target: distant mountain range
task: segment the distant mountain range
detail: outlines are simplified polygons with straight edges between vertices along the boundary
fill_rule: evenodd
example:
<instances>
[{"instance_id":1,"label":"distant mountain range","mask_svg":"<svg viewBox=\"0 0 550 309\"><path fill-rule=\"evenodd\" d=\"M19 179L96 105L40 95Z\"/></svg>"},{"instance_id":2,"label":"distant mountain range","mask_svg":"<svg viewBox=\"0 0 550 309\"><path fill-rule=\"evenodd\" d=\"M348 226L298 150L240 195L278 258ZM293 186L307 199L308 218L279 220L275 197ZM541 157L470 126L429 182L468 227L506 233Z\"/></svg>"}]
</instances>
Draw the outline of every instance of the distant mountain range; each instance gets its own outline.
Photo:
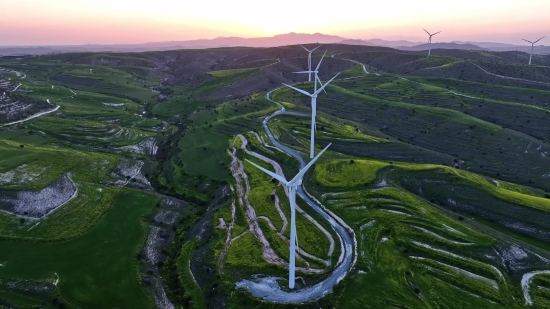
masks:
<instances>
[{"instance_id":1,"label":"distant mountain range","mask_svg":"<svg viewBox=\"0 0 550 309\"><path fill-rule=\"evenodd\" d=\"M479 47L481 46L470 44L471 43L461 44L452 42L450 43L437 43L427 44L428 43L409 47L399 47L399 49L411 51L419 51L428 50L429 48L434 49L447 49L470 50L490 50L490 49Z\"/></svg>"},{"instance_id":2,"label":"distant mountain range","mask_svg":"<svg viewBox=\"0 0 550 309\"><path fill-rule=\"evenodd\" d=\"M106 45L95 44L77 45L47 46L0 46L0 55L37 55L70 52L136 52L187 49L199 49L229 47L270 47L311 43L328 44L337 44L380 46L412 51L428 50L428 44L401 40L397 41L392 41L380 39L372 39L366 40L350 39L338 36L318 33L312 34L289 33L270 37L247 38L235 37L219 37L212 39L206 39L182 41L154 42L139 44L128 44ZM521 46L508 44L485 42L464 42L457 41L448 43L433 43L431 49L458 49L504 51L518 51L529 52L531 47L526 45ZM550 46L537 46L534 52L538 54L550 54Z\"/></svg>"}]
</instances>

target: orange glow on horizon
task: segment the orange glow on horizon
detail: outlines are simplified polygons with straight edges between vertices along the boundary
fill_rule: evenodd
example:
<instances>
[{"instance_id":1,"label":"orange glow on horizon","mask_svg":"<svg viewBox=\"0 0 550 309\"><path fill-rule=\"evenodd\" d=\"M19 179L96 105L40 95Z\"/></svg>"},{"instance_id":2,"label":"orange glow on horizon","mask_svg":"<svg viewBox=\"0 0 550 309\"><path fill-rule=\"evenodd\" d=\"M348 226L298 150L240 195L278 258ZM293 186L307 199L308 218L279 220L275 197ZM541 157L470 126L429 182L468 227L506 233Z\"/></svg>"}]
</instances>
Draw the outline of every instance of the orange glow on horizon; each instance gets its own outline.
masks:
<instances>
[{"instance_id":1,"label":"orange glow on horizon","mask_svg":"<svg viewBox=\"0 0 550 309\"><path fill-rule=\"evenodd\" d=\"M550 9L550 0L483 0L441 1L417 0L388 0L376 3L365 3L354 0L342 0L335 2L300 3L288 0L279 0L270 4L247 0L222 1L216 0L205 0L193 3L185 3L181 1L161 0L145 3L127 0L58 0L54 1L38 0L0 0L2 18L0 22L0 45L50 45L73 44L122 44L167 41L176 41L224 36L259 37L291 32L335 34L348 38L379 38L391 40L400 39L422 42L428 40L421 28L426 28L430 31L444 31L434 40L442 42L460 40L501 42L521 44L520 36L535 37L545 35L545 31L550 31L550 19L546 16Z\"/></svg>"}]
</instances>

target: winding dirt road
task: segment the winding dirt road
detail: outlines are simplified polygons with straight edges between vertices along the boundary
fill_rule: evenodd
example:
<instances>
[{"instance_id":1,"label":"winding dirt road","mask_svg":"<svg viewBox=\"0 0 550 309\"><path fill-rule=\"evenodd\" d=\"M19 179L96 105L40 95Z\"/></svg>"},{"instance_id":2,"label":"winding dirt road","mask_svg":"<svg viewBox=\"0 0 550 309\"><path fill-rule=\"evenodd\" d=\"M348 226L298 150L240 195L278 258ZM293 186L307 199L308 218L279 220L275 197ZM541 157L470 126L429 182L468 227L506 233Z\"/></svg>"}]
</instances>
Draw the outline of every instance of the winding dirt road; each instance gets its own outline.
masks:
<instances>
[{"instance_id":1,"label":"winding dirt road","mask_svg":"<svg viewBox=\"0 0 550 309\"><path fill-rule=\"evenodd\" d=\"M307 193L302 185L297 188L298 196L308 204L317 213L327 220L337 234L341 241L342 250L338 261L332 273L322 281L312 286L295 291L288 292L280 289L278 282L283 278L267 277L258 275L251 280L242 280L236 284L238 288L243 288L247 290L253 295L268 301L280 303L301 303L311 301L322 297L331 291L348 273L354 265L356 261L356 254L357 242L353 230L346 225L342 220L319 203L314 201ZM271 93L279 89L277 88L267 93L266 98L280 106L280 110L265 118L263 122L263 126L273 145L290 155L299 161L302 169L306 164L300 153L278 142L274 137L267 124L270 119L278 115L291 115L301 117L310 117L306 114L293 112L287 112L283 105L271 99Z\"/></svg>"}]
</instances>

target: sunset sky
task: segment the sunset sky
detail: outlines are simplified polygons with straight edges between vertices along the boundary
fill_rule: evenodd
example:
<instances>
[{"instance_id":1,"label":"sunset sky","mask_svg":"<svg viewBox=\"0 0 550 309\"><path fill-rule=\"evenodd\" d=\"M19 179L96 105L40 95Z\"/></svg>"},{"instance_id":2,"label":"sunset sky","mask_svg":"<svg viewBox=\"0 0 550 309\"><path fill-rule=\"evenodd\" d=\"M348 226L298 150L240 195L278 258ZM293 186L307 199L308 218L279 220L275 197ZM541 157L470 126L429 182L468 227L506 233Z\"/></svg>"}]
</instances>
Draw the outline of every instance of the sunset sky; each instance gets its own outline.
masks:
<instances>
[{"instance_id":1,"label":"sunset sky","mask_svg":"<svg viewBox=\"0 0 550 309\"><path fill-rule=\"evenodd\" d=\"M119 44L185 40L223 36L258 37L292 32L333 34L345 37L362 39L379 38L390 40L403 39L422 42L427 40L423 27L433 32L444 31L433 41L485 41L522 44L521 37L534 40L546 34L550 35L550 0L462 0L458 1L408 0L363 1L351 0L327 1L303 1L291 0L263 1L241 0L226 1L214 0L184 1L156 0L152 1L116 0L0 0L0 46L13 45L55 45L96 43L101 44Z\"/></svg>"}]
</instances>

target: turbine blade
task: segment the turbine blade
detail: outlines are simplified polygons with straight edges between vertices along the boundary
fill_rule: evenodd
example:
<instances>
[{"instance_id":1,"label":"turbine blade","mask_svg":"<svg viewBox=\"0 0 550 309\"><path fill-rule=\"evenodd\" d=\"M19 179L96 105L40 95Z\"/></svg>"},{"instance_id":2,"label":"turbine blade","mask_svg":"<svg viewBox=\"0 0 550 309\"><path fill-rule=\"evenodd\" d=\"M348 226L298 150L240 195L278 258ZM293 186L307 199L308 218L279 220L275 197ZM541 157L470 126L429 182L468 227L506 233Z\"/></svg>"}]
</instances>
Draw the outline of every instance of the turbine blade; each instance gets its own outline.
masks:
<instances>
[{"instance_id":1,"label":"turbine blade","mask_svg":"<svg viewBox=\"0 0 550 309\"><path fill-rule=\"evenodd\" d=\"M434 35L441 33L443 31L439 31L439 32L433 34L432 36L436 36Z\"/></svg>"},{"instance_id":2,"label":"turbine blade","mask_svg":"<svg viewBox=\"0 0 550 309\"><path fill-rule=\"evenodd\" d=\"M310 50L309 50L302 45L300 44L301 47L307 51L310 52Z\"/></svg>"},{"instance_id":3,"label":"turbine blade","mask_svg":"<svg viewBox=\"0 0 550 309\"><path fill-rule=\"evenodd\" d=\"M319 89L315 92L315 95L318 94L325 89L325 87L329 85L340 73L336 74L335 76Z\"/></svg>"},{"instance_id":4,"label":"turbine blade","mask_svg":"<svg viewBox=\"0 0 550 309\"><path fill-rule=\"evenodd\" d=\"M289 184L293 184L300 180L305 174L308 170L319 158L319 157L333 144L331 143L328 145L314 158L302 169L300 171L289 183Z\"/></svg>"},{"instance_id":5,"label":"turbine blade","mask_svg":"<svg viewBox=\"0 0 550 309\"><path fill-rule=\"evenodd\" d=\"M320 85L322 87L323 85L317 74L316 73L316 77L315 75L317 81ZM324 94L329 94L325 91L327 90L323 88L319 88L321 89L326 93Z\"/></svg>"},{"instance_id":6,"label":"turbine blade","mask_svg":"<svg viewBox=\"0 0 550 309\"><path fill-rule=\"evenodd\" d=\"M311 50L312 53L314 51L323 45L319 45L319 46Z\"/></svg>"},{"instance_id":7,"label":"turbine blade","mask_svg":"<svg viewBox=\"0 0 550 309\"><path fill-rule=\"evenodd\" d=\"M534 43L525 39L521 39L532 44L534 44Z\"/></svg>"},{"instance_id":8,"label":"turbine blade","mask_svg":"<svg viewBox=\"0 0 550 309\"><path fill-rule=\"evenodd\" d=\"M305 74L310 73L314 73L314 71L300 71L296 72L291 72L293 73L302 74L303 73L307 73Z\"/></svg>"},{"instance_id":9,"label":"turbine blade","mask_svg":"<svg viewBox=\"0 0 550 309\"><path fill-rule=\"evenodd\" d=\"M325 51L325 53L323 55L316 68L315 71L318 71L321 64L325 56L327 51Z\"/></svg>"},{"instance_id":10,"label":"turbine blade","mask_svg":"<svg viewBox=\"0 0 550 309\"><path fill-rule=\"evenodd\" d=\"M294 90L304 94L310 97L313 95L305 91L295 87L283 83L283 85L284 85Z\"/></svg>"},{"instance_id":11,"label":"turbine blade","mask_svg":"<svg viewBox=\"0 0 550 309\"><path fill-rule=\"evenodd\" d=\"M424 30L427 34L431 36L431 35L425 28Z\"/></svg>"},{"instance_id":12,"label":"turbine blade","mask_svg":"<svg viewBox=\"0 0 550 309\"><path fill-rule=\"evenodd\" d=\"M254 163L247 159L245 160L257 168L261 170L272 177L287 185L288 185L288 183L285 178L260 166Z\"/></svg>"},{"instance_id":13,"label":"turbine blade","mask_svg":"<svg viewBox=\"0 0 550 309\"><path fill-rule=\"evenodd\" d=\"M534 44L538 42L544 38L546 37L543 37L538 40L534 42Z\"/></svg>"}]
</instances>

